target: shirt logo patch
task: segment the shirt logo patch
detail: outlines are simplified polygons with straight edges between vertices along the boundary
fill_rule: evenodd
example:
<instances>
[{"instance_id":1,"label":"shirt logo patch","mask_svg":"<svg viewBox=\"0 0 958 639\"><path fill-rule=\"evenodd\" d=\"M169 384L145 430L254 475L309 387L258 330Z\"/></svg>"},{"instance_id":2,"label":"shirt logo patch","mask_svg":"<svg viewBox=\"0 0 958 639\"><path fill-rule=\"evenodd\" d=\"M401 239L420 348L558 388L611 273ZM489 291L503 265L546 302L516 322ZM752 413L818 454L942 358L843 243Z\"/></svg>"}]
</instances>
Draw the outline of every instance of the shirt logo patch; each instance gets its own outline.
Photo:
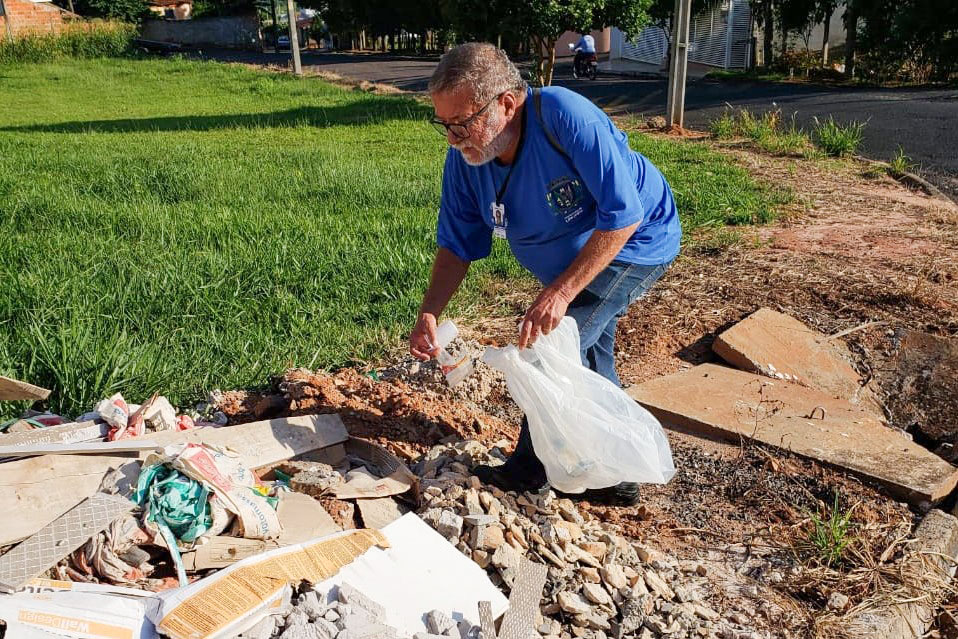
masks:
<instances>
[{"instance_id":1,"label":"shirt logo patch","mask_svg":"<svg viewBox=\"0 0 958 639\"><path fill-rule=\"evenodd\" d=\"M583 213L584 188L580 180L576 177L570 177L566 176L553 181L549 185L546 197L547 202L554 215L561 217L567 224Z\"/></svg>"}]
</instances>

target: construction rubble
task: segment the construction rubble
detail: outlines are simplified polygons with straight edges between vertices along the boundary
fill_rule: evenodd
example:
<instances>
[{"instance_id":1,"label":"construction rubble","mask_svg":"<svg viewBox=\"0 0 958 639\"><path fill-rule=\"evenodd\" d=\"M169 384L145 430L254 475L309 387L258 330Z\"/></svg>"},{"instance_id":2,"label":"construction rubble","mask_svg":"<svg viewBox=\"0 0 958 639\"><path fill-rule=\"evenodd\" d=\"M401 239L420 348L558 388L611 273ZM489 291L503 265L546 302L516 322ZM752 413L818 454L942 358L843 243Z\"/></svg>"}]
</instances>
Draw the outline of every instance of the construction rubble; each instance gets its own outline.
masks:
<instances>
[{"instance_id":1,"label":"construction rubble","mask_svg":"<svg viewBox=\"0 0 958 639\"><path fill-rule=\"evenodd\" d=\"M0 638L341 639L527 639L538 636L548 639L758 639L782 634L770 631L788 612L749 585L754 610L728 604L729 575L716 572L714 562L678 558L596 516L593 510L550 491L514 493L483 484L471 473L474 466L503 464L511 447L508 431L489 427L515 418L515 409L456 408L449 418L438 412L444 373L432 364L408 363L364 375L349 370L335 377L290 370L275 395L242 400L220 393L195 408L179 411L159 393L132 405L117 393L75 419L32 410L0 426L0 618ZM716 338L715 352L736 369L710 362L630 388L629 394L664 424L713 438L757 442L847 472L892 496L926 510L949 495L958 481L957 469L890 427L877 395L866 389L837 347L792 318L764 308ZM468 369L477 371L452 393L482 393L481 403L499 401L506 385L482 365L474 348ZM50 391L0 376L0 400L45 401ZM416 376L427 379L419 405L395 393ZM827 592L827 610L837 615L851 608L849 598L837 590Z\"/></svg>"}]
</instances>

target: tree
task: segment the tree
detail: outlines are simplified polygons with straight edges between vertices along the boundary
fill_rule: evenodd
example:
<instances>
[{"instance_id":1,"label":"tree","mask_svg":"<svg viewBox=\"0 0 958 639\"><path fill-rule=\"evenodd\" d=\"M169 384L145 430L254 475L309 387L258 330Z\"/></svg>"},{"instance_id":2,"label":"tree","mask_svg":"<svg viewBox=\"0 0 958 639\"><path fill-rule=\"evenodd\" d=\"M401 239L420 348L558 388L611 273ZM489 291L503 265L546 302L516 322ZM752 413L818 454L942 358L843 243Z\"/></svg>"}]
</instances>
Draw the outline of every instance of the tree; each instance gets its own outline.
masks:
<instances>
[{"instance_id":1,"label":"tree","mask_svg":"<svg viewBox=\"0 0 958 639\"><path fill-rule=\"evenodd\" d=\"M612 26L619 28L628 37L638 34L649 21L648 10L652 0L502 0L502 4L508 6L506 12L510 26L521 36L531 41L536 62L535 71L537 81L544 86L551 84L555 60L555 45L559 37L566 31L586 33Z\"/></svg>"},{"instance_id":2,"label":"tree","mask_svg":"<svg viewBox=\"0 0 958 639\"><path fill-rule=\"evenodd\" d=\"M828 65L830 26L832 16L843 1L844 0L818 0L816 4L816 22L821 22L823 25L822 66L827 67Z\"/></svg>"},{"instance_id":3,"label":"tree","mask_svg":"<svg viewBox=\"0 0 958 639\"><path fill-rule=\"evenodd\" d=\"M73 0L74 10L77 14L88 17L96 17L138 24L149 14L149 8L145 0Z\"/></svg>"}]
</instances>

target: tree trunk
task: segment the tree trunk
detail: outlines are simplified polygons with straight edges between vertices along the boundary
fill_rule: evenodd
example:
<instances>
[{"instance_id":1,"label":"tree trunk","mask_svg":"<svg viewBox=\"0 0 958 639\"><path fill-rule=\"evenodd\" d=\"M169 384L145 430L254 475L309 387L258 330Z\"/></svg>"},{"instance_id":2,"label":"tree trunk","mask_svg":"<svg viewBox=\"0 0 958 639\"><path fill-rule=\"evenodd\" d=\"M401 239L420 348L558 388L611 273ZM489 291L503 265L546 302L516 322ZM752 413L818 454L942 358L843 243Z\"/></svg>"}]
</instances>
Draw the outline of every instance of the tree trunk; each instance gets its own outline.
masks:
<instances>
[{"instance_id":1,"label":"tree trunk","mask_svg":"<svg viewBox=\"0 0 958 639\"><path fill-rule=\"evenodd\" d=\"M763 50L764 66L767 68L771 67L774 55L773 48L774 26L774 21L771 0L766 0L763 9L764 40L763 45Z\"/></svg>"},{"instance_id":2,"label":"tree trunk","mask_svg":"<svg viewBox=\"0 0 958 639\"><path fill-rule=\"evenodd\" d=\"M555 62L556 54L555 50L556 40L555 38L549 38L546 42L547 57L544 72L544 77L543 86L551 86Z\"/></svg>"},{"instance_id":3,"label":"tree trunk","mask_svg":"<svg viewBox=\"0 0 958 639\"><path fill-rule=\"evenodd\" d=\"M845 51L845 74L846 78L853 78L855 69L855 58L857 42L857 28L858 18L856 10L853 3L850 3L846 10L845 17L846 36Z\"/></svg>"},{"instance_id":4,"label":"tree trunk","mask_svg":"<svg viewBox=\"0 0 958 639\"><path fill-rule=\"evenodd\" d=\"M828 64L830 28L830 21L831 15L825 17L823 28L822 66L827 68Z\"/></svg>"},{"instance_id":5,"label":"tree trunk","mask_svg":"<svg viewBox=\"0 0 958 639\"><path fill-rule=\"evenodd\" d=\"M781 56L783 61L785 60L788 52L788 31L784 28L780 31L782 31L782 35Z\"/></svg>"}]
</instances>

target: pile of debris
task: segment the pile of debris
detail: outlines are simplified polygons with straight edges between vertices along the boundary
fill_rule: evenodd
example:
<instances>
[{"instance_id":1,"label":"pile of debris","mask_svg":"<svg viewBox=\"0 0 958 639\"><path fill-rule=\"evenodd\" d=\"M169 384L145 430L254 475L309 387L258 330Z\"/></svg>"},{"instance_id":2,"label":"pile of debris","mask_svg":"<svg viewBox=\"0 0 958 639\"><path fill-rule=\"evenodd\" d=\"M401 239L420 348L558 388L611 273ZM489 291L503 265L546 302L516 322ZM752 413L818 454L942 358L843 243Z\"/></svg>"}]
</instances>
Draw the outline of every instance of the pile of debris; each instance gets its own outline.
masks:
<instances>
[{"instance_id":1,"label":"pile of debris","mask_svg":"<svg viewBox=\"0 0 958 639\"><path fill-rule=\"evenodd\" d=\"M570 499L557 499L553 491L517 494L482 485L469 471L475 464L502 464L503 454L498 448L488 450L475 440L435 447L411 467L419 476L423 499L420 515L462 553L490 572L493 582L509 590L514 586L523 556L548 567L548 576L535 628L548 639L575 637L602 639L606 637L714 637L745 639L763 636L752 629L748 620L737 614L727 620L707 604L712 588L704 562L679 562L646 545L636 543L616 534L581 510Z\"/></svg>"}]
</instances>

